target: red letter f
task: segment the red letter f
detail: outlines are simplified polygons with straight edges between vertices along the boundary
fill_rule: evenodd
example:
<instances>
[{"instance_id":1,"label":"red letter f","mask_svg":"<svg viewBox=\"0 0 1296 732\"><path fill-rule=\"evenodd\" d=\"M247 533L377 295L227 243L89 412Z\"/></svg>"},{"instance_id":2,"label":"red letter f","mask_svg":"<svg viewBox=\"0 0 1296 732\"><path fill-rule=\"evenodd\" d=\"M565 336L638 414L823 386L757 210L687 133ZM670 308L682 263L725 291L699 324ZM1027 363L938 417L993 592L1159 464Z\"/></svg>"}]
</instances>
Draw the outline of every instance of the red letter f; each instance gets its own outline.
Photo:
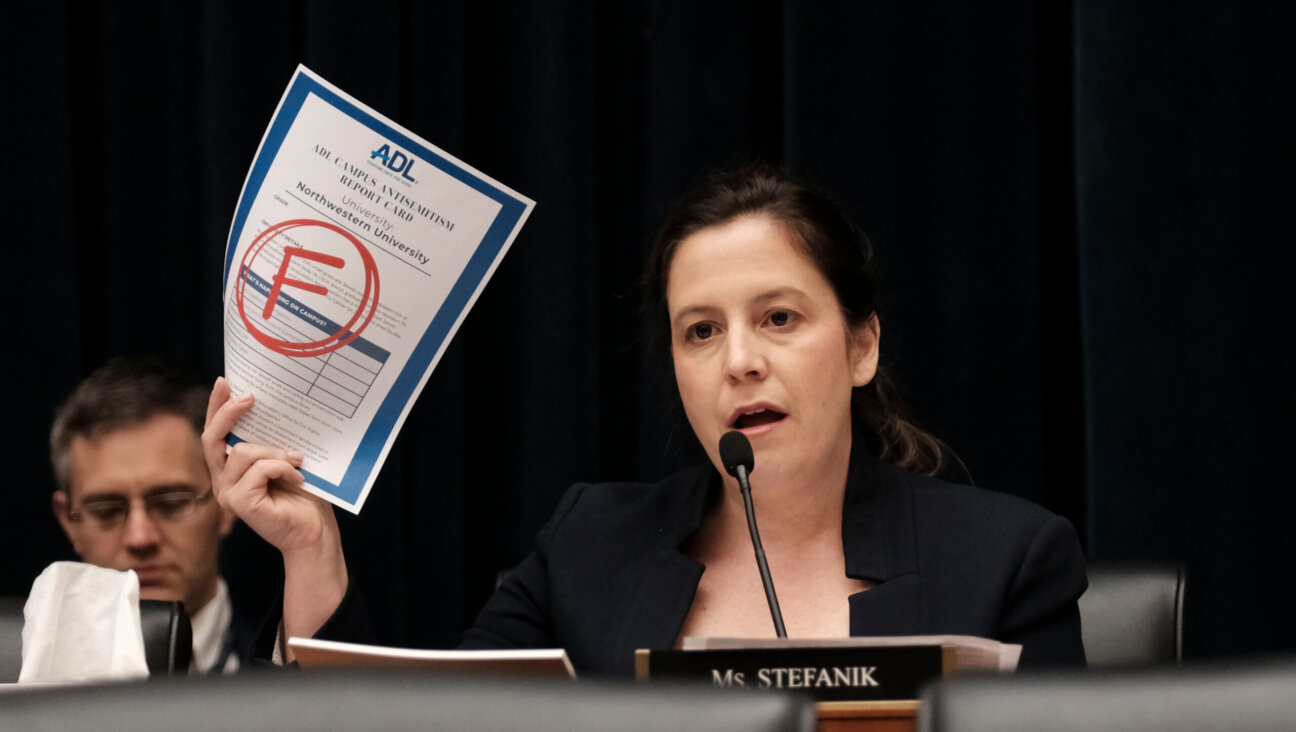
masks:
<instances>
[{"instance_id":1,"label":"red letter f","mask_svg":"<svg viewBox=\"0 0 1296 732\"><path fill-rule=\"evenodd\" d=\"M284 256L277 274L272 278L272 284L263 313L263 318L268 320L271 316L282 288L286 284L323 296L328 294L328 290L323 286L286 277L292 257L299 257L340 269L344 267L345 262L342 258L296 247L289 246L284 248Z\"/></svg>"}]
</instances>

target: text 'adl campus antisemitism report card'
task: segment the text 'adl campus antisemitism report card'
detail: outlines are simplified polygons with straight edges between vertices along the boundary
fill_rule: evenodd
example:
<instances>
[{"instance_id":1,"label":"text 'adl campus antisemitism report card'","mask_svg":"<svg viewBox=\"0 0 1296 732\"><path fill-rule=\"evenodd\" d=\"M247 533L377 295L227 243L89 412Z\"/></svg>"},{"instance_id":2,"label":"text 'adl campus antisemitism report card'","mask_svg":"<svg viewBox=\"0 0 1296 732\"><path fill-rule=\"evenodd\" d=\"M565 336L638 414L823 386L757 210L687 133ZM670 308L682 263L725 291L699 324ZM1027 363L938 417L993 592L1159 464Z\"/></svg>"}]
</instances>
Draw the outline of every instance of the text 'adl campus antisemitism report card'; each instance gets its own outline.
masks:
<instances>
[{"instance_id":1,"label":"text 'adl campus antisemitism report card'","mask_svg":"<svg viewBox=\"0 0 1296 732\"><path fill-rule=\"evenodd\" d=\"M383 117L303 67L298 67L259 146L237 206L227 245L224 276L225 371L235 395L252 391L256 405L236 426L229 438L300 451L309 491L358 514L406 415L462 320L529 216L534 203Z\"/></svg>"}]
</instances>

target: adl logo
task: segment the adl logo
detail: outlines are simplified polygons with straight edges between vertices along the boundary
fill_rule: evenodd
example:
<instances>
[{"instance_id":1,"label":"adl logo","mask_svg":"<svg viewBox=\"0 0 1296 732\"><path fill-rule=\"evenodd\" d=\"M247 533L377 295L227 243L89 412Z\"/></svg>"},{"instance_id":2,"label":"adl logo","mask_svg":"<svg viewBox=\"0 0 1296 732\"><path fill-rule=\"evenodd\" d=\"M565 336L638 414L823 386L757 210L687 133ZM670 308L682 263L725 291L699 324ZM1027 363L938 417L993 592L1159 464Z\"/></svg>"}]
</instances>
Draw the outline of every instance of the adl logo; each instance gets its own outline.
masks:
<instances>
[{"instance_id":1,"label":"adl logo","mask_svg":"<svg viewBox=\"0 0 1296 732\"><path fill-rule=\"evenodd\" d=\"M415 160L397 149L393 149L388 143L383 143L379 148L371 152L371 160L376 158L382 160L382 165L412 182L416 182L411 173Z\"/></svg>"}]
</instances>

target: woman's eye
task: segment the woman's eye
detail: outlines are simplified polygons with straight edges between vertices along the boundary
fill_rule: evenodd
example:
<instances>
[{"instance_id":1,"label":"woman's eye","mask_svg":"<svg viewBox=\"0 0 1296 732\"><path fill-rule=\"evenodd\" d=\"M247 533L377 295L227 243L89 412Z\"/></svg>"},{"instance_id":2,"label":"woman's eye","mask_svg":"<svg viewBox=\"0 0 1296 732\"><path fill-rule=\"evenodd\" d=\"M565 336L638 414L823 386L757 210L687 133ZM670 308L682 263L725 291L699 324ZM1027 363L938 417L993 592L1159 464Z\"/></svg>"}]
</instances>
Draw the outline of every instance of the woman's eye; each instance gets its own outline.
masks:
<instances>
[{"instance_id":1,"label":"woman's eye","mask_svg":"<svg viewBox=\"0 0 1296 732\"><path fill-rule=\"evenodd\" d=\"M793 315L789 311L779 310L771 313L769 317L770 323L776 327L783 327L793 322Z\"/></svg>"},{"instance_id":2,"label":"woman's eye","mask_svg":"<svg viewBox=\"0 0 1296 732\"><path fill-rule=\"evenodd\" d=\"M713 327L707 323L700 323L690 327L690 337L695 340L704 340L710 338L713 334Z\"/></svg>"}]
</instances>

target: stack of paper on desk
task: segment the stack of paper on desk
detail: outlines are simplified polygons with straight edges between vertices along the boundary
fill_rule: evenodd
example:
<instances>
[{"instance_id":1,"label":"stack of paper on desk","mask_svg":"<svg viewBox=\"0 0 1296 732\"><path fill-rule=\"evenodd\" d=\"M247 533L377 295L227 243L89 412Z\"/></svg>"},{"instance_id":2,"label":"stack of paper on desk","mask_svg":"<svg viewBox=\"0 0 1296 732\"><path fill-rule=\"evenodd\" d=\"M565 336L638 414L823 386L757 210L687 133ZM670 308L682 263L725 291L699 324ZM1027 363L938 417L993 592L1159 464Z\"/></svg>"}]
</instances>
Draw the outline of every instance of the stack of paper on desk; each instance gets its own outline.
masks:
<instances>
[{"instance_id":1,"label":"stack of paper on desk","mask_svg":"<svg viewBox=\"0 0 1296 732\"><path fill-rule=\"evenodd\" d=\"M719 650L834 647L888 647L911 646L953 646L955 653L955 671L980 670L1015 671L1022 649L1021 644L1007 644L979 637L959 635L930 635L926 636L891 636L809 639L726 638L722 637L703 638L689 637L684 639L683 650Z\"/></svg>"},{"instance_id":2,"label":"stack of paper on desk","mask_svg":"<svg viewBox=\"0 0 1296 732\"><path fill-rule=\"evenodd\" d=\"M293 637L288 642L300 665L310 667L361 666L405 668L443 671L453 673L494 674L540 676L560 676L575 679L575 672L564 649L487 650L455 651L406 649L299 638Z\"/></svg>"}]
</instances>

